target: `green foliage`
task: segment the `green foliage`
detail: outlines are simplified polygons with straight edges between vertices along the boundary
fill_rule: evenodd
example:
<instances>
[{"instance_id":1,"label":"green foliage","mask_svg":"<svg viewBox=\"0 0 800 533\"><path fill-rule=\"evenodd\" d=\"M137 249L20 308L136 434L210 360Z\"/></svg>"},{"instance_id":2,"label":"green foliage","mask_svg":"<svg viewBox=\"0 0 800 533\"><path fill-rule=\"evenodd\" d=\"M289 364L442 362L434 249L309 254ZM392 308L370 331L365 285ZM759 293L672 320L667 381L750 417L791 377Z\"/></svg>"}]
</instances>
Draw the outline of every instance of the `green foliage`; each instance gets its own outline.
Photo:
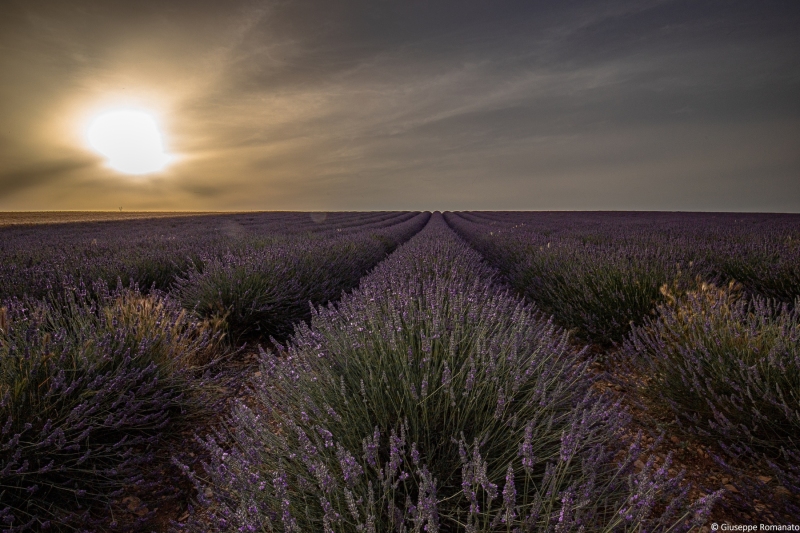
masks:
<instances>
[{"instance_id":1,"label":"green foliage","mask_svg":"<svg viewBox=\"0 0 800 533\"><path fill-rule=\"evenodd\" d=\"M177 304L154 295L146 296L136 292L118 291L95 301L76 291L67 291L48 301L12 300L0 313L0 487L0 518L21 531L29 527L77 528L92 524L100 528L110 522L108 506L127 489L144 486L143 466L152 461L156 444L169 434L175 434L212 407L216 391L203 381L197 365L209 361L216 337L208 326L191 320Z\"/></svg>"},{"instance_id":2,"label":"green foliage","mask_svg":"<svg viewBox=\"0 0 800 533\"><path fill-rule=\"evenodd\" d=\"M547 248L532 251L517 271L513 284L521 292L532 299L545 313L553 315L557 322L567 328L574 329L583 340L605 344L621 341L630 330L632 324L640 324L661 299L659 288L675 271L656 258L633 257L625 250L586 250L567 246Z\"/></svg>"},{"instance_id":3,"label":"green foliage","mask_svg":"<svg viewBox=\"0 0 800 533\"><path fill-rule=\"evenodd\" d=\"M191 309L201 317L224 323L232 339L238 341L255 337L285 339L291 334L295 323L310 320L310 304L320 305L336 299L345 291L354 288L363 274L381 260L401 241L407 239L424 224L425 217L418 217L381 232L366 231L345 236L318 238L311 235L282 242L254 244L229 253L220 258L211 258L200 268L194 269L177 283L176 294L186 309Z\"/></svg>"}]
</instances>

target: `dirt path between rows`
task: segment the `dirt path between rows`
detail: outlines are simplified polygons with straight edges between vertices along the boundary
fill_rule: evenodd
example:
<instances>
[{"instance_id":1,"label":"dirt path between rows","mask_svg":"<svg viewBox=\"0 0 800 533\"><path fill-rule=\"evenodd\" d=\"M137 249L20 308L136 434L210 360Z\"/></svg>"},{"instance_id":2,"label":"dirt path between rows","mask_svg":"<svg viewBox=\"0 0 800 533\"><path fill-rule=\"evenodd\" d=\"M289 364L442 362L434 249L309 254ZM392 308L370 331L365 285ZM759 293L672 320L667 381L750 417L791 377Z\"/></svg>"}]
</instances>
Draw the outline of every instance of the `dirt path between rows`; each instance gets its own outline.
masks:
<instances>
[{"instance_id":1,"label":"dirt path between rows","mask_svg":"<svg viewBox=\"0 0 800 533\"><path fill-rule=\"evenodd\" d=\"M779 510L782 501L792 497L787 489L778 485L766 468L759 469L757 465L732 464L736 469L726 468L717 460L730 461L719 446L703 442L680 428L670 413L659 412L647 404L638 389L647 377L635 374L619 355L594 347L594 353L605 353L604 363L595 363L592 368L598 375L597 388L615 396L633 417L629 432L632 440L639 431L643 434L645 443L653 448L657 464L661 466L667 456L671 456L670 474L685 473L684 486L690 486L690 499L696 500L723 488L725 492L712 511L709 523L752 524L786 524L786 519L780 517ZM704 526L701 532L711 531L710 526Z\"/></svg>"}]
</instances>

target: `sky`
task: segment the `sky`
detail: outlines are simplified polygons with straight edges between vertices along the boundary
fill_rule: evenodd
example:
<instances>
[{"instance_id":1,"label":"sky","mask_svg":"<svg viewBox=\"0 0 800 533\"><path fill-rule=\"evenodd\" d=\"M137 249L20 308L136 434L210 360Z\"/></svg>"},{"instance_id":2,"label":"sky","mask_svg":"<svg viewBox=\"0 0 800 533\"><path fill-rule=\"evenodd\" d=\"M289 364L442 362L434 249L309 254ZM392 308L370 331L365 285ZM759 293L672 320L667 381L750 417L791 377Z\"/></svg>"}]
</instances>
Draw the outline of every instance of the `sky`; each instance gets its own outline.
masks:
<instances>
[{"instance_id":1,"label":"sky","mask_svg":"<svg viewBox=\"0 0 800 533\"><path fill-rule=\"evenodd\" d=\"M585 1L571 0L282 0L278 1L206 0L5 0L0 8L0 210L640 210L800 212L800 3L796 1L678 0ZM119 172L86 139L95 118L119 109L143 111L157 124L169 162L163 170L135 175Z\"/></svg>"}]
</instances>

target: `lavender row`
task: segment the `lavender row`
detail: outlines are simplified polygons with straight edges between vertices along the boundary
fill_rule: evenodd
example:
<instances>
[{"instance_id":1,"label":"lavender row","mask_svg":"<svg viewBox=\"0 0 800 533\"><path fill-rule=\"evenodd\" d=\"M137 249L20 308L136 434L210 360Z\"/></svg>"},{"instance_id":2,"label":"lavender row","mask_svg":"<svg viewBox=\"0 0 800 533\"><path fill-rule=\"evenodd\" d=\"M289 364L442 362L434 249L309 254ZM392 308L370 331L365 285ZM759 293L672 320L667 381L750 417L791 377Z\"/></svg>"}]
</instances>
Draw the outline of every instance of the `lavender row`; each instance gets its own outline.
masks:
<instances>
[{"instance_id":1,"label":"lavender row","mask_svg":"<svg viewBox=\"0 0 800 533\"><path fill-rule=\"evenodd\" d=\"M197 530L366 532L387 531L684 531L702 522L716 495L690 505L678 478L668 475L669 462L657 466L636 443L625 445L622 441L628 417L619 406L595 390L585 354L576 353L565 333L541 318L531 307L492 283L498 274L448 228L437 212L426 228L363 279L358 289L334 305L316 308L310 325L300 324L287 347L277 354L263 353L259 375L251 382L253 402L238 402L222 428L201 440L212 457L203 482L187 469L212 520L193 523Z\"/></svg>"},{"instance_id":2,"label":"lavender row","mask_svg":"<svg viewBox=\"0 0 800 533\"><path fill-rule=\"evenodd\" d=\"M605 344L621 341L630 330L631 324L640 324L662 300L659 288L678 279L691 283L696 278L723 283L734 280L742 284L747 295L768 297L791 305L800 293L800 217L790 215L630 213L483 213L446 213L448 223L499 268L518 291L527 296L564 326L575 329L584 340Z\"/></svg>"},{"instance_id":3,"label":"lavender row","mask_svg":"<svg viewBox=\"0 0 800 533\"><path fill-rule=\"evenodd\" d=\"M220 257L200 255L200 268L191 268L185 276L177 280L174 293L184 306L203 318L221 321L235 340L254 337L283 339L291 333L293 324L311 319L310 303L320 305L339 298L343 292L357 286L359 279L397 246L422 229L430 217L430 213L421 213L387 227L313 238L291 238L267 245L249 243Z\"/></svg>"},{"instance_id":4,"label":"lavender row","mask_svg":"<svg viewBox=\"0 0 800 533\"><path fill-rule=\"evenodd\" d=\"M144 289L169 290L176 278L195 266L201 266L200 257L221 256L230 250L299 238L320 238L372 229L381 230L414 217L417 213L372 213L252 213L233 215L210 215L110 222L41 225L0 228L0 300L14 296L42 297L65 286L74 286L81 281L90 285L98 279L104 279L109 287L116 287L118 278L125 286L137 285Z\"/></svg>"},{"instance_id":5,"label":"lavender row","mask_svg":"<svg viewBox=\"0 0 800 533\"><path fill-rule=\"evenodd\" d=\"M708 275L712 280L725 284L732 280L742 284L746 292L791 304L800 292L800 216L791 214L725 213L644 213L630 212L608 213L561 213L478 212L460 214L480 217L485 223L512 226L528 234L537 233L543 237L539 243L566 240L588 245L624 245L643 248L660 247L670 249L670 260L681 264L683 269Z\"/></svg>"}]
</instances>

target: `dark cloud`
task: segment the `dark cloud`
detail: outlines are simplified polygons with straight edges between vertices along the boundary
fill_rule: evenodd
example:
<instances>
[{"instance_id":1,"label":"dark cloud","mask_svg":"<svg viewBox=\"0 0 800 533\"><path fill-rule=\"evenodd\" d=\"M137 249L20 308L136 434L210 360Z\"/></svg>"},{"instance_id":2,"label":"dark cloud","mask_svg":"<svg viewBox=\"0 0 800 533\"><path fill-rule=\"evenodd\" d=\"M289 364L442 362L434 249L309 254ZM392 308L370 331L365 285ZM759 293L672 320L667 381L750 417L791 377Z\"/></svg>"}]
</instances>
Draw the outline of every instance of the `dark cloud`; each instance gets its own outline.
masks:
<instances>
[{"instance_id":1,"label":"dark cloud","mask_svg":"<svg viewBox=\"0 0 800 533\"><path fill-rule=\"evenodd\" d=\"M57 185L65 176L78 170L90 168L95 162L87 159L72 159L39 164L19 169L0 172L0 199L12 195L18 191L47 184Z\"/></svg>"},{"instance_id":2,"label":"dark cloud","mask_svg":"<svg viewBox=\"0 0 800 533\"><path fill-rule=\"evenodd\" d=\"M800 37L800 8L795 1L620 0L612 2L521 0L406 0L155 1L13 1L0 10L0 135L15 141L0 147L0 208L71 208L60 188L73 186L105 203L152 204L198 209L418 209L503 208L783 210L800 211ZM165 116L169 147L183 157L166 175L121 183L98 165L62 170L51 155L83 149L62 124L105 99L154 107Z\"/></svg>"},{"instance_id":3,"label":"dark cloud","mask_svg":"<svg viewBox=\"0 0 800 533\"><path fill-rule=\"evenodd\" d=\"M225 191L226 187L213 185L193 183L184 183L179 187L183 190L193 195L205 198L211 198L220 196Z\"/></svg>"}]
</instances>

